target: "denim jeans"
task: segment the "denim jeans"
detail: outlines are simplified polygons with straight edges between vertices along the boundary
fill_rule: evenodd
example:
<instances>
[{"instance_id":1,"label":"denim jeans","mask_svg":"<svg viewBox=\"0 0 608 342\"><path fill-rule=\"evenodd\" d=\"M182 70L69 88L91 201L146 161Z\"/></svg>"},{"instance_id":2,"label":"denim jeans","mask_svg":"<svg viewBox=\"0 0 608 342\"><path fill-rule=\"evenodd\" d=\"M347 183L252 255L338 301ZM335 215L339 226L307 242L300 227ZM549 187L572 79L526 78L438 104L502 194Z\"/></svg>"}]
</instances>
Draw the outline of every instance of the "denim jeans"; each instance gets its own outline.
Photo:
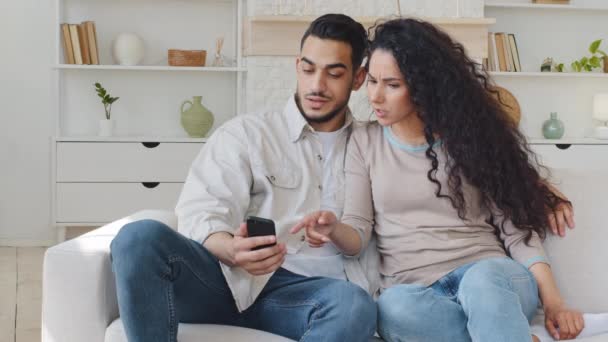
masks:
<instances>
[{"instance_id":1,"label":"denim jeans","mask_svg":"<svg viewBox=\"0 0 608 342\"><path fill-rule=\"evenodd\" d=\"M453 271L428 287L417 285L397 285L384 291L378 301L378 327L380 335L387 341L402 341L413 342L422 341L445 342L519 342L532 341L529 324L534 315L539 302L537 284L532 274L524 266L507 257L488 259L465 265Z\"/></svg>"},{"instance_id":2,"label":"denim jeans","mask_svg":"<svg viewBox=\"0 0 608 342\"><path fill-rule=\"evenodd\" d=\"M159 222L151 220L142 220L125 225L111 244L112 267L115 275L120 314L129 342L177 341L178 323L202 323L232 325L262 330L300 341L367 341L376 329L377 308L371 297L361 288L347 281L318 277L306 277L280 269L273 275L253 305L243 312L239 313L219 265L218 259L199 243L185 237Z\"/></svg>"}]
</instances>

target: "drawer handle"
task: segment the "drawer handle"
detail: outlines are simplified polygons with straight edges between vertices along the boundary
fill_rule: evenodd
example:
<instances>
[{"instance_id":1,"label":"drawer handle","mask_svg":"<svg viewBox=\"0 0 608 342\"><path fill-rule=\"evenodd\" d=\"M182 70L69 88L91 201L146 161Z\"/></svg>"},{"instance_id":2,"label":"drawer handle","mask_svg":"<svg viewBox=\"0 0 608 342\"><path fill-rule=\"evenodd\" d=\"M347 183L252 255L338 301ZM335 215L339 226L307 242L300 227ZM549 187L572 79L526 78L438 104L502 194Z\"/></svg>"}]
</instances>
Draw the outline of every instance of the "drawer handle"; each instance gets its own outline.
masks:
<instances>
[{"instance_id":1,"label":"drawer handle","mask_svg":"<svg viewBox=\"0 0 608 342\"><path fill-rule=\"evenodd\" d=\"M154 148L158 146L159 146L160 142L142 142L142 145L146 147L147 148Z\"/></svg>"},{"instance_id":2,"label":"drawer handle","mask_svg":"<svg viewBox=\"0 0 608 342\"><path fill-rule=\"evenodd\" d=\"M558 149L562 150L565 150L571 147L571 144L557 144L555 145Z\"/></svg>"},{"instance_id":3,"label":"drawer handle","mask_svg":"<svg viewBox=\"0 0 608 342\"><path fill-rule=\"evenodd\" d=\"M156 188L160 183L158 182L143 182L142 185L147 188L150 189Z\"/></svg>"}]
</instances>

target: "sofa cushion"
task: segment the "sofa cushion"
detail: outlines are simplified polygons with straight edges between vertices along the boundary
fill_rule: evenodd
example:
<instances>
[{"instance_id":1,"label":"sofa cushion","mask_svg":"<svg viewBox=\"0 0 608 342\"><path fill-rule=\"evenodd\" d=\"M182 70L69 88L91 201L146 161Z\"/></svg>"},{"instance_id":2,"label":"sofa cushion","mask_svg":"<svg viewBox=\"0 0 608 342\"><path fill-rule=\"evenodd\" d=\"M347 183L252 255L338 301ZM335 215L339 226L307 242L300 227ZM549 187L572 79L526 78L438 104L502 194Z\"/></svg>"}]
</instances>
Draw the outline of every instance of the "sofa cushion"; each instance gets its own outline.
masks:
<instances>
[{"instance_id":1,"label":"sofa cushion","mask_svg":"<svg viewBox=\"0 0 608 342\"><path fill-rule=\"evenodd\" d=\"M180 323L178 330L178 341L183 342L218 341L229 341L233 342L244 341L285 342L291 342L292 340L287 338L257 330L230 326L203 324L188 324ZM125 334L123 325L121 320L117 319L106 329L105 342L128 342Z\"/></svg>"}]
</instances>

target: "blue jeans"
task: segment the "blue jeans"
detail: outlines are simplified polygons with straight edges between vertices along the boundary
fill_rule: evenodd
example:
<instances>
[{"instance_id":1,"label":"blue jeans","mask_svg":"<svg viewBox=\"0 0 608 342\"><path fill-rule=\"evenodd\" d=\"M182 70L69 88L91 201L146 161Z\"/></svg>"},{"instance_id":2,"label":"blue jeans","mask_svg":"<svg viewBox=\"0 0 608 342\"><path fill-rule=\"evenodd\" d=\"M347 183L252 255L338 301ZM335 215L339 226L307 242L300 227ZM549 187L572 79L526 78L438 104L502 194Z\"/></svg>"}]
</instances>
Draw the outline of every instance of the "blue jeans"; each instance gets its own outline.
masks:
<instances>
[{"instance_id":1,"label":"blue jeans","mask_svg":"<svg viewBox=\"0 0 608 342\"><path fill-rule=\"evenodd\" d=\"M160 222L149 219L126 224L111 243L112 266L115 276L120 314L129 342L176 341L178 323L202 323L232 325L262 330L300 341L367 341L376 329L377 308L371 297L361 288L347 281L318 277L306 277L280 269L273 275L253 305L240 314L219 266L218 259L200 244L179 234Z\"/></svg>"},{"instance_id":2,"label":"blue jeans","mask_svg":"<svg viewBox=\"0 0 608 342\"><path fill-rule=\"evenodd\" d=\"M522 265L507 257L488 259L465 265L453 271L428 287L417 285L397 285L384 291L378 301L378 327L380 335L387 341L393 341L474 342L519 342L532 341L529 324L534 315L539 302L537 284L532 274Z\"/></svg>"}]
</instances>

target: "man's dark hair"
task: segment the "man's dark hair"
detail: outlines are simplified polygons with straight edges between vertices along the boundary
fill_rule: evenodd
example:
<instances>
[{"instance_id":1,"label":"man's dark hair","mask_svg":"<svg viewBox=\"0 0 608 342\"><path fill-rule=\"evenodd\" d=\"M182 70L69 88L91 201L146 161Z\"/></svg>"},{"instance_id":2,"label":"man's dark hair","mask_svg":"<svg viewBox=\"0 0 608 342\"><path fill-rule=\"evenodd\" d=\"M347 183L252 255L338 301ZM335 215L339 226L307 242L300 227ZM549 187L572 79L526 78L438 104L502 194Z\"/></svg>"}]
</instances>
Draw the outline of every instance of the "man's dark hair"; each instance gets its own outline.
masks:
<instances>
[{"instance_id":1,"label":"man's dark hair","mask_svg":"<svg viewBox=\"0 0 608 342\"><path fill-rule=\"evenodd\" d=\"M311 35L323 39L327 39L334 40L346 43L350 45L352 50L351 57L353 68L353 72L357 70L362 64L363 59L366 54L368 45L367 33L363 25L357 22L347 15L339 14L325 14L312 22L304 34L301 41L301 49L306 39Z\"/></svg>"}]
</instances>

